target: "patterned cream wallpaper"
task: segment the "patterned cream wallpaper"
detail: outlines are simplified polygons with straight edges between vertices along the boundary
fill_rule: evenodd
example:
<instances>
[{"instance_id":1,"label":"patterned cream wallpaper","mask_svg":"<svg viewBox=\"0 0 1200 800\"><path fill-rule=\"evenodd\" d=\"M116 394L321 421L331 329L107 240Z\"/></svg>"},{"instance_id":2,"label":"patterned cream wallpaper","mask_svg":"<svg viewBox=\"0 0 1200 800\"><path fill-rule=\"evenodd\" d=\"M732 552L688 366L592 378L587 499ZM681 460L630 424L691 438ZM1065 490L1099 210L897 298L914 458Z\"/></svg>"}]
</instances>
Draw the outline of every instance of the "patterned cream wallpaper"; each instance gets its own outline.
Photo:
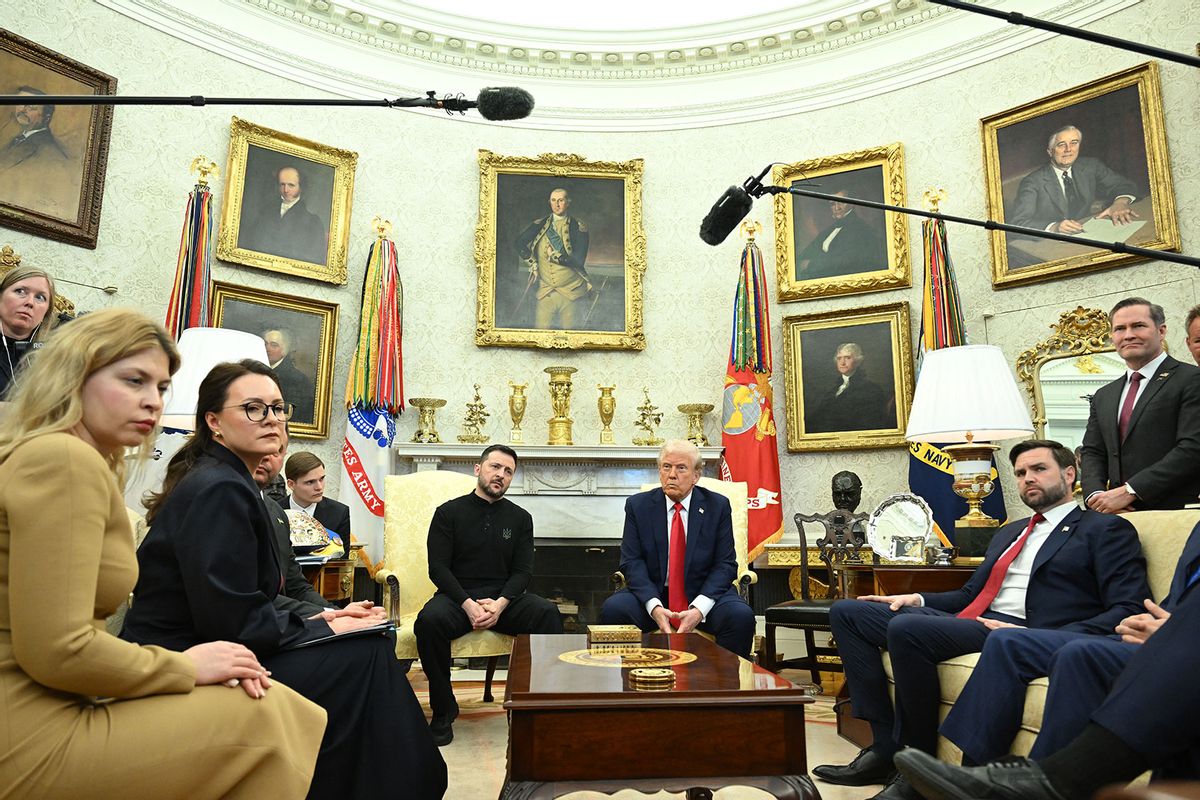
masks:
<instances>
[{"instance_id":1,"label":"patterned cream wallpaper","mask_svg":"<svg viewBox=\"0 0 1200 800\"><path fill-rule=\"evenodd\" d=\"M439 426L445 440L457 435L472 383L481 383L494 437L505 436L507 381L528 382L530 400L523 427L528 441L540 441L551 412L543 367L561 363L576 365L574 408L576 442L597 441L596 383L617 383L616 430L619 440L629 442L643 385L664 412L664 434L682 435L685 419L673 409L682 402L720 402L739 256L737 237L714 249L697 238L698 224L723 189L772 161L790 162L898 141L904 142L910 205L930 185L947 189L949 213L985 217L979 118L1144 61L1135 55L1073 40L1053 40L923 85L829 110L740 125L662 133L546 133L397 110L121 107L116 110L99 246L92 252L1 229L0 243L10 243L30 262L68 279L121 287L115 298L77 287L63 287L82 310L125 303L161 318L172 279L191 158L202 153L224 164L232 115L360 153L353 206L349 283L336 287L223 263L214 263L214 279L336 302L341 308L333 393L343 393L373 215L393 220L405 290L404 356L406 395L446 397ZM472 253L478 203L477 149L518 156L567 151L598 160L645 159L644 207L648 268L645 281L647 349L643 352L547 352L474 346L476 271ZM118 77L122 94L299 96L309 91L217 56L85 0L0 5L0 26ZM1155 262L994 293L984 231L950 225L950 241L973 341L999 344L1011 358L1043 336L1062 309L1081 303L1104 308L1123 294L1139 292L1163 302L1170 314L1172 344L1182 351L1181 316L1198 297L1194 269ZM838 454L781 454L784 513L828 510L830 475L851 468L864 478L864 507L906 487L907 454L897 449ZM1200 250L1200 223L1193 211L1200 202L1200 84L1194 70L1163 64L1163 93L1184 252ZM1193 53L1200 34L1183 0L1147 0L1095 26L1105 32ZM909 300L915 332L920 304L919 275L912 289L773 306L777 416L784 442L781 317L790 314ZM344 426L336 409L330 438L309 447L330 463L336 459ZM773 287L773 236L761 241ZM415 413L405 413L398 428L405 439L415 430ZM920 265L919 222L910 229L914 264ZM769 225L770 206L760 201L752 216ZM720 440L716 415L709 415L708 436ZM1009 508L1021 510L1009 480Z\"/></svg>"}]
</instances>

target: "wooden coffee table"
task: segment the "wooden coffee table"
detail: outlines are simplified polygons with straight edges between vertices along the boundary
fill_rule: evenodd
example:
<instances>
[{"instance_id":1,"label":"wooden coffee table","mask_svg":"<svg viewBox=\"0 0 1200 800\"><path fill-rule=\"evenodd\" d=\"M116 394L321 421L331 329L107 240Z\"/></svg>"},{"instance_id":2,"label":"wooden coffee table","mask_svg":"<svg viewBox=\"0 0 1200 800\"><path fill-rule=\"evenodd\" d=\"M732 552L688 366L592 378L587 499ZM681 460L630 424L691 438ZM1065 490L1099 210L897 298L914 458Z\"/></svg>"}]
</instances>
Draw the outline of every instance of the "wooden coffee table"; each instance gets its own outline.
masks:
<instances>
[{"instance_id":1,"label":"wooden coffee table","mask_svg":"<svg viewBox=\"0 0 1200 800\"><path fill-rule=\"evenodd\" d=\"M689 798L711 798L711 791L727 785L757 786L779 798L819 800L818 792L806 774L804 707L813 701L801 688L724 650L700 635L643 635L641 652L635 655L601 655L587 649L586 635L519 635L512 649L504 705L509 715L508 769L501 799L552 798L583 789L610 793L629 788L645 792L686 791ZM630 687L631 667L668 667L675 672L675 687L666 691L644 691Z\"/></svg>"}]
</instances>

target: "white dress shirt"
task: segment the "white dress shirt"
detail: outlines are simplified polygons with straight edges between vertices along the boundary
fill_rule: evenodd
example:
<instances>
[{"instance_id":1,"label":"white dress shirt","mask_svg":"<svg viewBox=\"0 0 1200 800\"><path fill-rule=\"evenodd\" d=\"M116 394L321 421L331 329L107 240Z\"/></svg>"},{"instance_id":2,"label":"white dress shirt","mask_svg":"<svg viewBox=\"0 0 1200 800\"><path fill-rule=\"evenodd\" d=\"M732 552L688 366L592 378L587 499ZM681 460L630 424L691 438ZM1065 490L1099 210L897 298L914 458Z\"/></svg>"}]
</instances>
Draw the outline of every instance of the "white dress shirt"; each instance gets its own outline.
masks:
<instances>
[{"instance_id":1,"label":"white dress shirt","mask_svg":"<svg viewBox=\"0 0 1200 800\"><path fill-rule=\"evenodd\" d=\"M293 495L289 495L288 502L288 507L291 509L303 511L311 516L315 517L315 509L318 503L313 503L307 507L299 505L295 500Z\"/></svg>"},{"instance_id":2,"label":"white dress shirt","mask_svg":"<svg viewBox=\"0 0 1200 800\"><path fill-rule=\"evenodd\" d=\"M702 615L702 621L706 620L708 614L716 601L704 595L697 595L690 603L690 607L699 610ZM670 552L671 533L675 512L674 508L675 502L669 496L665 498L666 508L666 525L668 544L668 555ZM682 506L680 512L686 543L688 524L688 517L692 492L678 501ZM659 606L664 605L660 598L655 597L646 602L645 608L648 614L652 614L653 610ZM669 573L669 559L668 561L668 575Z\"/></svg>"},{"instance_id":3,"label":"white dress shirt","mask_svg":"<svg viewBox=\"0 0 1200 800\"><path fill-rule=\"evenodd\" d=\"M1021 551L1009 566L997 595L989 607L991 611L1022 619L1026 619L1026 595L1033 567L1038 553L1052 532L1060 526L1064 518L1072 511L1078 508L1073 498L1069 496L1061 504L1042 512L1044 519L1034 526ZM1017 543L1015 539L1009 549Z\"/></svg>"}]
</instances>

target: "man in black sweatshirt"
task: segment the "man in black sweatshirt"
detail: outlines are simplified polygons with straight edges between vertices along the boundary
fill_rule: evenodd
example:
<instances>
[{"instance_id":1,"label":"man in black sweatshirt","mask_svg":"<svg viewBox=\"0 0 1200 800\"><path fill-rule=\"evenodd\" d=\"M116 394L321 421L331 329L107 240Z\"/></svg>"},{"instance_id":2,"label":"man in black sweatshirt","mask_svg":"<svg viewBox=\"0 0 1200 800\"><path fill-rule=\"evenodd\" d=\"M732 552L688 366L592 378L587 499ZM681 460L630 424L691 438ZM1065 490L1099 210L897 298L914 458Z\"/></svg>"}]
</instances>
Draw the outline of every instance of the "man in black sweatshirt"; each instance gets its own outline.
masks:
<instances>
[{"instance_id":1,"label":"man in black sweatshirt","mask_svg":"<svg viewBox=\"0 0 1200 800\"><path fill-rule=\"evenodd\" d=\"M517 455L510 447L497 444L486 447L474 469L479 483L473 492L445 503L434 512L428 538L429 576L438 590L418 615L414 627L420 660L429 682L430 703L433 714L429 729L440 747L453 740L452 723L459 713L450 682L450 642L474 630L491 629L509 635L525 633L562 633L562 622L556 605L526 591L532 575L534 548L532 519L529 513L503 497L515 474Z\"/></svg>"}]
</instances>

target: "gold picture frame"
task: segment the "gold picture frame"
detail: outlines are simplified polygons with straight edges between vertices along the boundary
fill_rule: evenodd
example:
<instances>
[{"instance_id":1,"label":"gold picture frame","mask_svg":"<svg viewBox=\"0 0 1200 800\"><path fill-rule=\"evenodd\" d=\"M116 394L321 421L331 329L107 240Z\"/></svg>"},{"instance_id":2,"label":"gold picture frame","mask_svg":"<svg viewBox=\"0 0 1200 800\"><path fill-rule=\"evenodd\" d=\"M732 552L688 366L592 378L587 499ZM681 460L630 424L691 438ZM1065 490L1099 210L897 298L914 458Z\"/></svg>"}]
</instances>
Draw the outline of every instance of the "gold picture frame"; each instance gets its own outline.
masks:
<instances>
[{"instance_id":1,"label":"gold picture frame","mask_svg":"<svg viewBox=\"0 0 1200 800\"><path fill-rule=\"evenodd\" d=\"M331 413L332 387L339 305L309 298L301 298L255 288L214 281L212 289L212 326L263 335L270 331L283 331L286 348L282 358L273 366L279 379L285 400L296 406L288 426L292 438L321 439L328 437Z\"/></svg>"},{"instance_id":2,"label":"gold picture frame","mask_svg":"<svg viewBox=\"0 0 1200 800\"><path fill-rule=\"evenodd\" d=\"M230 123L231 137L227 172L227 188L224 198L216 254L220 259L253 267L340 285L347 282L347 260L353 187L358 154L251 123L235 116ZM292 203L285 208L283 192Z\"/></svg>"},{"instance_id":3,"label":"gold picture frame","mask_svg":"<svg viewBox=\"0 0 1200 800\"><path fill-rule=\"evenodd\" d=\"M507 156L479 150L480 206L474 246L478 273L476 345L561 349L603 349L644 350L646 345L643 323L643 279L646 268L646 241L642 219L643 160L590 161L580 155L546 153L535 157ZM556 195L564 221L552 226L551 203Z\"/></svg>"},{"instance_id":4,"label":"gold picture frame","mask_svg":"<svg viewBox=\"0 0 1200 800\"><path fill-rule=\"evenodd\" d=\"M870 292L912 286L907 222L903 214L844 204L838 207L827 201L780 193L774 197L774 219L776 242L777 290L779 302ZM852 197L901 206L906 204L905 176L902 144L892 144L773 167L772 182L779 186L807 188L827 194L843 192Z\"/></svg>"},{"instance_id":5,"label":"gold picture frame","mask_svg":"<svg viewBox=\"0 0 1200 800\"><path fill-rule=\"evenodd\" d=\"M105 105L41 105L32 117L30 107L7 106L0 119L0 225L84 248L96 249L111 135L113 107ZM116 78L0 28L0 93L37 95L114 95L118 86Z\"/></svg>"},{"instance_id":6,"label":"gold picture frame","mask_svg":"<svg viewBox=\"0 0 1200 800\"><path fill-rule=\"evenodd\" d=\"M900 302L847 310L838 310L789 316L783 319L787 444L788 452L829 451L907 446L904 438L914 385L912 349L908 302ZM837 366L837 353L853 353L857 344L857 364L849 368L846 382Z\"/></svg>"},{"instance_id":7,"label":"gold picture frame","mask_svg":"<svg viewBox=\"0 0 1200 800\"><path fill-rule=\"evenodd\" d=\"M1180 246L1173 187L1170 173L1158 65L1149 62L981 119L989 217L998 221L1041 229L1066 221L1094 225L1080 235L1103 241L1119 239L1142 248L1178 251ZM1144 258L1066 243L991 231L992 281L994 288L1007 288L1125 265ZM1137 229L1115 229L1108 220L1094 217L1123 195L1134 198L1130 206L1139 217ZM1066 149L1056 158L1072 164L1073 201L1066 200L1066 189L1052 166L1051 141Z\"/></svg>"}]
</instances>

